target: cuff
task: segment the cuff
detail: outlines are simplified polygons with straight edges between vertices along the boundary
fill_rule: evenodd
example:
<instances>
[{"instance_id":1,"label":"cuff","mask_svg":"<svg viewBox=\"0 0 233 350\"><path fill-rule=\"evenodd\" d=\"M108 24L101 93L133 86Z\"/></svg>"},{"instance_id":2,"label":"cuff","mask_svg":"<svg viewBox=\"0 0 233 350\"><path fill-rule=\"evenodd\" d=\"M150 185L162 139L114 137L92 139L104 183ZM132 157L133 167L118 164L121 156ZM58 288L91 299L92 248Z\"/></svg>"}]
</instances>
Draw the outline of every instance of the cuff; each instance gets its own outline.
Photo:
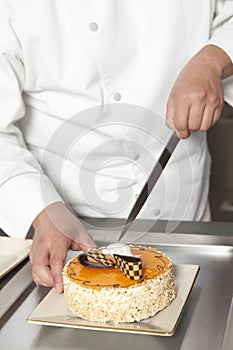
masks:
<instances>
[{"instance_id":1,"label":"cuff","mask_svg":"<svg viewBox=\"0 0 233 350\"><path fill-rule=\"evenodd\" d=\"M36 173L29 174L21 174L12 178L3 184L0 188L0 228L7 234L12 237L25 238L30 227L36 216L46 207L55 202L59 202L63 200L56 190L54 186L48 178L44 174Z\"/></svg>"}]
</instances>

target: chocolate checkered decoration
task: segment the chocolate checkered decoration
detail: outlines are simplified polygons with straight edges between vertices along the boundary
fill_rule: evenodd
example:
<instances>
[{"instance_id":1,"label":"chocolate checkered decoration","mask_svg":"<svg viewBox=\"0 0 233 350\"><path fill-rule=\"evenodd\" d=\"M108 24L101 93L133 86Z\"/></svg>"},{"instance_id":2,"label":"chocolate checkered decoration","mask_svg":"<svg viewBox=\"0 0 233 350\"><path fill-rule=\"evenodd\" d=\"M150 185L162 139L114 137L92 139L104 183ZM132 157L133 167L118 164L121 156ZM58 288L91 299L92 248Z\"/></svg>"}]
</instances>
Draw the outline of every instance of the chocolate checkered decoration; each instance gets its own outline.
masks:
<instances>
[{"instance_id":1,"label":"chocolate checkered decoration","mask_svg":"<svg viewBox=\"0 0 233 350\"><path fill-rule=\"evenodd\" d=\"M132 280L138 280L142 279L142 262L140 258L129 256L124 256L115 254L113 255L117 266L125 275L128 278Z\"/></svg>"},{"instance_id":2,"label":"chocolate checkered decoration","mask_svg":"<svg viewBox=\"0 0 233 350\"><path fill-rule=\"evenodd\" d=\"M99 252L98 250L94 249L89 251L86 254L96 261L100 263L106 267L110 267L114 266L114 262L111 259L107 258L105 254Z\"/></svg>"},{"instance_id":3,"label":"chocolate checkered decoration","mask_svg":"<svg viewBox=\"0 0 233 350\"><path fill-rule=\"evenodd\" d=\"M142 279L142 263L141 259L133 256L126 256L114 254L114 261L106 257L107 256L96 249L94 249L78 256L78 258L80 263L84 266L103 268L109 268L118 267L124 274L128 278L132 280L138 280ZM98 263L94 263L88 260L88 256L90 257Z\"/></svg>"}]
</instances>

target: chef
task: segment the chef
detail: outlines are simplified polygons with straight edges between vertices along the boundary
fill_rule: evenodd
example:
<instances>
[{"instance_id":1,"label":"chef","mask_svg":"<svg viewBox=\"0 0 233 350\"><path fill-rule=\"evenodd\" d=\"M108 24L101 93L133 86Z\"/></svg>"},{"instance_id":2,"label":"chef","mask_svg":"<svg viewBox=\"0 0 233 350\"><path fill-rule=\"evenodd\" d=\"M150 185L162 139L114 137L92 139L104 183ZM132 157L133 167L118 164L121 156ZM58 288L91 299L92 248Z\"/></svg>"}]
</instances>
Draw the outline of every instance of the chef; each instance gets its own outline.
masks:
<instances>
[{"instance_id":1,"label":"chef","mask_svg":"<svg viewBox=\"0 0 233 350\"><path fill-rule=\"evenodd\" d=\"M140 214L142 218L176 220L201 220L207 207L210 160L206 142L206 131L219 120L224 100L233 103L232 65L233 53L233 1L221 0L166 0L162 1L146 0L84 0L42 0L38 1L22 0L0 0L0 106L1 110L0 127L0 227L8 234L14 237L25 237L32 224L35 231L30 257L34 281L44 286L54 286L58 292L62 291L62 269L68 249L88 249L96 245L77 216L126 218L146 179L171 134L171 130L175 130L181 139L173 156Z\"/></svg>"}]
</instances>

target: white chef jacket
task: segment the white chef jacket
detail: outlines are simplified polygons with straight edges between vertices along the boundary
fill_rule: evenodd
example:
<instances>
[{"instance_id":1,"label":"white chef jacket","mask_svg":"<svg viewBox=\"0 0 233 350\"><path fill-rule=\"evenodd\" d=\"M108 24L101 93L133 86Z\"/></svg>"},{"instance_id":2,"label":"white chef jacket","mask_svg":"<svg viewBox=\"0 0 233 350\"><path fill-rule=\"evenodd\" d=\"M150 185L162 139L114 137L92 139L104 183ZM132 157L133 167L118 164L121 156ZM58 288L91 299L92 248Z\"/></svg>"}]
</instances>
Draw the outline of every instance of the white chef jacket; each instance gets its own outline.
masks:
<instances>
[{"instance_id":1,"label":"white chef jacket","mask_svg":"<svg viewBox=\"0 0 233 350\"><path fill-rule=\"evenodd\" d=\"M147 0L38 0L0 0L0 209L0 227L11 236L24 237L34 219L42 209L54 202L63 200L79 215L98 217L127 217L132 206L171 132L164 124L166 104L172 84L185 64L200 48L209 43L217 45L233 59L233 1L215 0L165 0L161 1ZM208 195L210 160L206 144L206 133L197 132L188 139L180 141L171 160L142 210L141 217L153 219L199 220L202 216ZM233 100L232 79L225 79L225 99L232 104Z\"/></svg>"}]
</instances>

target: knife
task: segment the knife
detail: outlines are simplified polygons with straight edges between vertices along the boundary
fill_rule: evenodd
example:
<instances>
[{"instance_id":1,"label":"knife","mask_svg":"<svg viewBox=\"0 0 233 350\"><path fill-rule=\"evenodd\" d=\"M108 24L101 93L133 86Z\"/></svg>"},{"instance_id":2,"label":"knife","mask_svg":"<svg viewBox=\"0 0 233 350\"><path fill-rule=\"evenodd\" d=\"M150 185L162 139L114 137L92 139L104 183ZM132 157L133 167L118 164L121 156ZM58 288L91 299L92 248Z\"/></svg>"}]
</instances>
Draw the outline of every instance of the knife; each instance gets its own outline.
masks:
<instances>
[{"instance_id":1,"label":"knife","mask_svg":"<svg viewBox=\"0 0 233 350\"><path fill-rule=\"evenodd\" d=\"M174 132L171 136L166 145L163 151L151 172L138 197L131 211L130 212L126 222L120 234L118 241L120 241L126 233L136 217L142 208L144 204L154 187L160 176L162 172L169 160L178 143L180 139Z\"/></svg>"}]
</instances>

